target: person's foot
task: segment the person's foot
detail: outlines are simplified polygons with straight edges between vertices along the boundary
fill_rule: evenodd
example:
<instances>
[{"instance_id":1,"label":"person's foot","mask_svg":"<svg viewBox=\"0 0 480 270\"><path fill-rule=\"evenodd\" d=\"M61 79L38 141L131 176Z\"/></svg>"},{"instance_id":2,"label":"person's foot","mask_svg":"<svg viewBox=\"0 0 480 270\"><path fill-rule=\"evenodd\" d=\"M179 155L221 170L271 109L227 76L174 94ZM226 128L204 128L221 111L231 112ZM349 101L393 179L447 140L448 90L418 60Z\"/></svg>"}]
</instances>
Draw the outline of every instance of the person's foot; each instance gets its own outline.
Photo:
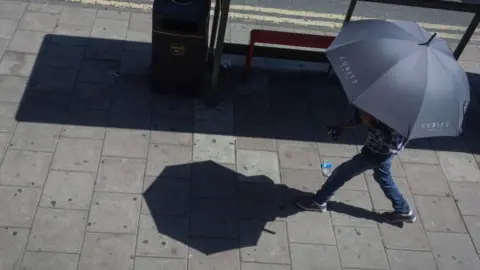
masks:
<instances>
[{"instance_id":1,"label":"person's foot","mask_svg":"<svg viewBox=\"0 0 480 270\"><path fill-rule=\"evenodd\" d=\"M312 197L304 197L298 198L295 202L296 205L300 208L306 211L325 212L327 209L327 203L319 203L314 200L312 195Z\"/></svg>"},{"instance_id":2,"label":"person's foot","mask_svg":"<svg viewBox=\"0 0 480 270\"><path fill-rule=\"evenodd\" d=\"M381 215L385 220L386 221L390 223L397 223L402 222L413 223L415 222L417 218L416 213L411 210L407 213L391 212L386 212L381 214Z\"/></svg>"}]
</instances>

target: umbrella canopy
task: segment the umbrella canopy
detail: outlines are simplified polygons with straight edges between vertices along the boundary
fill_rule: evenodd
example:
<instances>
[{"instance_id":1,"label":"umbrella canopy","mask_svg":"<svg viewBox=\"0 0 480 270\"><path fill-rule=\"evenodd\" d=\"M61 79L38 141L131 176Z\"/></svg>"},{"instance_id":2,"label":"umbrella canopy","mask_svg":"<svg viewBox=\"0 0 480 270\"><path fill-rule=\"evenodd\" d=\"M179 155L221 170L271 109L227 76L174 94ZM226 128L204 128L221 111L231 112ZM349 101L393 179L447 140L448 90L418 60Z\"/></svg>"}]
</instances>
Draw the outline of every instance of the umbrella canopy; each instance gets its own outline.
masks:
<instances>
[{"instance_id":1,"label":"umbrella canopy","mask_svg":"<svg viewBox=\"0 0 480 270\"><path fill-rule=\"evenodd\" d=\"M348 23L327 50L326 54L342 85L349 101L358 108L367 112L406 137L413 138L445 136L456 136L460 134L465 112L470 100L470 88L466 74L453 56L446 42L423 29L415 23L404 21L361 20Z\"/></svg>"}]
</instances>

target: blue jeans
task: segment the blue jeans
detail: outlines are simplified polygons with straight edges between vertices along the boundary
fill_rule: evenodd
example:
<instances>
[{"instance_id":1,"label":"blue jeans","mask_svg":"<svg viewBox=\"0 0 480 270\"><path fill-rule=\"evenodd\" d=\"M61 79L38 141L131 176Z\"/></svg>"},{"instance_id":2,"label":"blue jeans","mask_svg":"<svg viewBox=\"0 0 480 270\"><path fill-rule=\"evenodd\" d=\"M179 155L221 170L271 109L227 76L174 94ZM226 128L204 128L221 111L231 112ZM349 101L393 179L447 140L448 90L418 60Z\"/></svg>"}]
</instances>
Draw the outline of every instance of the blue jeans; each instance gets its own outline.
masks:
<instances>
[{"instance_id":1,"label":"blue jeans","mask_svg":"<svg viewBox=\"0 0 480 270\"><path fill-rule=\"evenodd\" d=\"M335 169L320 190L316 194L314 198L316 202L321 204L327 202L339 188L354 177L368 170L373 169L373 174L374 178L381 188L385 195L392 203L393 208L396 212L403 213L407 213L410 211L410 207L399 190L391 175L391 167L393 155L384 155L375 153L364 147L361 152L348 161L342 164Z\"/></svg>"}]
</instances>

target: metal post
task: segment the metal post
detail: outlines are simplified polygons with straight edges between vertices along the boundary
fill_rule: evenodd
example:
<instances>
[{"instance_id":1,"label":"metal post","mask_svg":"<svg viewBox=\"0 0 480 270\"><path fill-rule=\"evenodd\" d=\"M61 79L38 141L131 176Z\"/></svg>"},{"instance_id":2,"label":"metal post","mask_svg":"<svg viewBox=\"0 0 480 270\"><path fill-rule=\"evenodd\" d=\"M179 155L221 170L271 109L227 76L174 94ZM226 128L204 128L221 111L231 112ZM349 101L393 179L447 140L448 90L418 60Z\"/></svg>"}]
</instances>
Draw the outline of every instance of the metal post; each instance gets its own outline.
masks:
<instances>
[{"instance_id":1,"label":"metal post","mask_svg":"<svg viewBox=\"0 0 480 270\"><path fill-rule=\"evenodd\" d=\"M218 77L220 69L221 59L223 52L224 44L224 40L228 18L229 9L230 5L230 0L221 0L221 5L220 20L217 39L216 46L214 53L213 66L211 79L211 83L209 91L207 104L213 105L216 101L216 93L218 81Z\"/></svg>"},{"instance_id":2,"label":"metal post","mask_svg":"<svg viewBox=\"0 0 480 270\"><path fill-rule=\"evenodd\" d=\"M217 0L215 1L214 18L213 16L212 30L210 42L210 52L211 54L214 50L215 43L218 29L218 25L219 17L221 6L221 0Z\"/></svg>"},{"instance_id":3,"label":"metal post","mask_svg":"<svg viewBox=\"0 0 480 270\"><path fill-rule=\"evenodd\" d=\"M467 29L456 48L454 53L454 57L458 60L469 41L471 37L474 33L476 29L480 22L480 13L476 13L474 17L470 23Z\"/></svg>"},{"instance_id":4,"label":"metal post","mask_svg":"<svg viewBox=\"0 0 480 270\"><path fill-rule=\"evenodd\" d=\"M350 22L352 16L358 0L351 0L346 14L345 17L344 21L342 26L349 22Z\"/></svg>"}]
</instances>

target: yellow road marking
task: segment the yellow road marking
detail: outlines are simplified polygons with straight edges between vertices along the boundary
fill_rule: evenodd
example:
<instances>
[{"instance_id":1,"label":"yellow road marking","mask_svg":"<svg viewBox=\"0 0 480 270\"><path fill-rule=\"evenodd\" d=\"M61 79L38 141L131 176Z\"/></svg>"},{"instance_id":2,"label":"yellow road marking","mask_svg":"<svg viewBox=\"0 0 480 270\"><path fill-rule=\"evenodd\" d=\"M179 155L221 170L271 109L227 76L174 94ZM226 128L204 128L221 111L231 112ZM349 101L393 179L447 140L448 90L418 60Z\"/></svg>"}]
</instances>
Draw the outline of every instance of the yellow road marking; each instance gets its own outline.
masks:
<instances>
[{"instance_id":1,"label":"yellow road marking","mask_svg":"<svg viewBox=\"0 0 480 270\"><path fill-rule=\"evenodd\" d=\"M314 26L331 28L332 30L341 28L344 17L342 14L334 14L313 12L307 11L260 7L241 5L231 5L230 8L229 18L236 19L251 20L275 23L279 24L284 23L301 26ZM152 5L148 4L125 2L110 0L67 0L67 1L84 4L110 6L120 8L128 8L149 11L152 9ZM436 30L461 31L465 31L466 27L459 26L425 23L418 23L423 27L431 31L437 32ZM452 39L460 39L462 35L438 32L438 36L443 38ZM368 17L353 16L351 20L369 19L373 19ZM321 19L338 20L339 22L315 20L312 19ZM239 13L234 11L244 11L258 13L254 14ZM294 16L299 18L284 17L282 16ZM280 15L283 17L273 16L275 15Z\"/></svg>"}]
</instances>

